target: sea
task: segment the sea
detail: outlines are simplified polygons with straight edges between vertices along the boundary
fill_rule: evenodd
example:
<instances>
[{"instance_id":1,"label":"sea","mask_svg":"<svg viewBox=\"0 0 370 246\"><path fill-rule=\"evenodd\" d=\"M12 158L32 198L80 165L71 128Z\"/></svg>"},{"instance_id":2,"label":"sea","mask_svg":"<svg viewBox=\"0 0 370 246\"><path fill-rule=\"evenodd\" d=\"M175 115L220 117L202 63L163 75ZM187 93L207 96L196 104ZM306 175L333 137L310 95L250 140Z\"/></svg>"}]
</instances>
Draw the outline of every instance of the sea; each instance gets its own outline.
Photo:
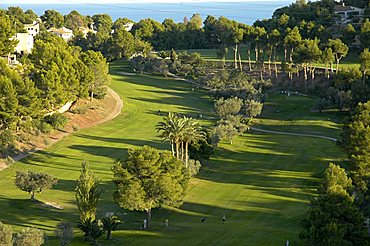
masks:
<instances>
[{"instance_id":1,"label":"sea","mask_svg":"<svg viewBox=\"0 0 370 246\"><path fill-rule=\"evenodd\" d=\"M209 14L216 17L223 16L247 24L253 24L256 20L260 20L270 18L275 10L284 6L291 4L293 0L272 1L264 0L265 1L213 2L181 2L143 3L104 3L104 1L97 1L93 3L85 4L27 4L8 4L0 3L0 8L5 9L11 6L19 6L24 10L31 9L40 16L48 9L53 9L58 11L64 15L68 14L71 10L76 10L84 15L90 15L106 13L110 15L114 21L121 17L126 17L136 22L145 18L151 18L161 22L166 18L172 18L175 22L179 22L183 21L185 17L190 18L193 14L198 13L204 20Z\"/></svg>"}]
</instances>

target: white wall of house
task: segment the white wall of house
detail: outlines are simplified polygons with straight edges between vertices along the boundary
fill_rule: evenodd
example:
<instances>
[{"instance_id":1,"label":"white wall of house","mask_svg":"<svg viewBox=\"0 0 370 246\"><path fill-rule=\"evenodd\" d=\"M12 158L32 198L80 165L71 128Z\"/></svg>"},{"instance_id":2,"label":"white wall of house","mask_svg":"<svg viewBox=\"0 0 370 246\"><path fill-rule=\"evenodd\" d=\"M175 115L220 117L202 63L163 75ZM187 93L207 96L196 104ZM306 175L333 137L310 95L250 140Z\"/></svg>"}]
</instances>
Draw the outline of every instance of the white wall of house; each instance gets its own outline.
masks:
<instances>
[{"instance_id":1,"label":"white wall of house","mask_svg":"<svg viewBox=\"0 0 370 246\"><path fill-rule=\"evenodd\" d=\"M34 37L35 36L39 34L40 30L40 28L39 23L35 22L32 24L24 24L24 27L28 33Z\"/></svg>"},{"instance_id":2,"label":"white wall of house","mask_svg":"<svg viewBox=\"0 0 370 246\"><path fill-rule=\"evenodd\" d=\"M15 39L18 40L18 43L16 47L15 46L15 51L16 53L25 54L30 54L32 49L34 45L34 40L33 36L27 33L16 33Z\"/></svg>"}]
</instances>

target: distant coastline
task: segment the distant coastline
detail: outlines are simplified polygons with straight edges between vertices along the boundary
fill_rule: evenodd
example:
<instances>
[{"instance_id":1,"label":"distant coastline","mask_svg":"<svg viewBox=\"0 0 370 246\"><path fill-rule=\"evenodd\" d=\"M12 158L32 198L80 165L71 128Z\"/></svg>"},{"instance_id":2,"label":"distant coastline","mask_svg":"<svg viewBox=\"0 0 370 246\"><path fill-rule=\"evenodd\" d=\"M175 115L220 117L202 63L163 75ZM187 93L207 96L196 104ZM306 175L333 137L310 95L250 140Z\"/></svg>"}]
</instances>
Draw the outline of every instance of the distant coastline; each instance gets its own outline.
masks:
<instances>
[{"instance_id":1,"label":"distant coastline","mask_svg":"<svg viewBox=\"0 0 370 246\"><path fill-rule=\"evenodd\" d=\"M282 1L255 1L233 2L207 2L155 3L116 3L70 4L7 4L1 3L0 8L5 9L10 6L19 6L25 10L32 9L36 14L41 15L48 9L55 9L64 15L68 14L71 10L76 10L85 15L90 15L106 13L112 17L113 21L120 17L126 17L135 21L146 18L152 18L161 22L166 18L171 18L178 22L183 21L184 17L191 17L192 14L197 13L201 14L202 18L205 19L207 15L212 15L216 17L223 16L247 24L253 24L254 20L261 19L270 18L276 9L290 4L293 1L284 0Z\"/></svg>"}]
</instances>

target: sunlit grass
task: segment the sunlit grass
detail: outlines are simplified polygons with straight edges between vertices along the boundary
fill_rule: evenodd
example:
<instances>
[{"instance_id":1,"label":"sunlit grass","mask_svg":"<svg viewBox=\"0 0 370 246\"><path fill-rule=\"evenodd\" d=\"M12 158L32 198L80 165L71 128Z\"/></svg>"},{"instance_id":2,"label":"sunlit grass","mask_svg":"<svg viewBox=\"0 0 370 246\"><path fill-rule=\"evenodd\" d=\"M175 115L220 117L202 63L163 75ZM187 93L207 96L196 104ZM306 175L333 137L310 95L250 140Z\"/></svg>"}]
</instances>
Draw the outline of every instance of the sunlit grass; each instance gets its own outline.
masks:
<instances>
[{"instance_id":1,"label":"sunlit grass","mask_svg":"<svg viewBox=\"0 0 370 246\"><path fill-rule=\"evenodd\" d=\"M192 180L190 189L181 208L162 208L153 211L153 228L149 231L139 230L145 214L123 211L113 202L112 195L113 189L111 167L116 159L126 157L127 149L145 145L149 145L162 149L169 149L169 144L161 142L155 130L155 126L162 118L157 112L175 111L192 116L199 114L214 116L212 112L213 104L204 91L192 91L191 86L182 82L149 75L125 76L116 73L120 71L128 71L124 63L112 63L111 67L113 78L111 86L122 98L124 102L123 112L119 117L105 124L76 132L44 151L40 151L0 172L0 220L7 224L11 224L17 230L25 226L34 226L46 230L49 237L48 245L59 245L53 236L54 227L59 221L66 220L75 224L78 220L78 212L74 198L74 189L82 160L88 160L90 165L101 181L101 186L104 190L98 211L98 217L109 211L119 212L124 222L120 231L113 233L113 241L100 240L103 245L283 245L287 239L295 243L301 227L300 222L305 215L310 197L315 194L318 177L329 161L338 161L341 155L334 143L326 140L301 137L283 136L251 132L233 141L233 145L224 143L219 146L211 160L204 162L200 174ZM64 210L55 210L43 207L29 201L29 195L17 189L14 184L15 171L28 169L44 171L56 176L60 180L56 188L36 196L42 201L54 202L62 206ZM264 117L272 117L264 126L279 127L277 123L286 118L274 115L273 110L264 112ZM296 119L300 120L310 113L305 111L299 112L299 105L305 105L307 101L297 101ZM77 229L73 245L86 245ZM282 97L270 98L280 108ZM322 123L315 123L324 132L328 132ZM169 228L164 227L164 219L169 219ZM221 220L224 213L227 218L225 225ZM200 219L207 216L207 222L203 224ZM203 121L203 124L212 125L212 121ZM306 129L310 129L309 125L302 123ZM333 124L331 120L327 120L327 124Z\"/></svg>"}]
</instances>

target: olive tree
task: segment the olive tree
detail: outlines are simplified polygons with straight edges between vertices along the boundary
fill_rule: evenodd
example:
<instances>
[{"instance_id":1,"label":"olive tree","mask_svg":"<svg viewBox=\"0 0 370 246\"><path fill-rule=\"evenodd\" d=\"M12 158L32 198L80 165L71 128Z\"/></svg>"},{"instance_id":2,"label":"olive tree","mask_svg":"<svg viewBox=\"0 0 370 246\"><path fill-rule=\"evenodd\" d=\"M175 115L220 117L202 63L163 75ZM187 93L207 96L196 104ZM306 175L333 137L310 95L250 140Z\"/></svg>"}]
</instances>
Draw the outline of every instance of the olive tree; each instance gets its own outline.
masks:
<instances>
[{"instance_id":1,"label":"olive tree","mask_svg":"<svg viewBox=\"0 0 370 246\"><path fill-rule=\"evenodd\" d=\"M46 173L39 173L35 171L28 170L27 172L18 171L16 172L15 185L20 189L23 191L29 192L31 195L31 200L35 200L35 193L41 193L41 192L49 189L54 185L57 183L58 179Z\"/></svg>"},{"instance_id":2,"label":"olive tree","mask_svg":"<svg viewBox=\"0 0 370 246\"><path fill-rule=\"evenodd\" d=\"M222 117L224 117L231 114L231 115L239 113L239 112L241 109L243 103L242 100L236 97L235 97L224 100L226 99L222 98L221 98L215 102L215 105L216 113Z\"/></svg>"},{"instance_id":3,"label":"olive tree","mask_svg":"<svg viewBox=\"0 0 370 246\"><path fill-rule=\"evenodd\" d=\"M13 231L11 226L3 224L0 220L0 245L5 246L12 246L13 244Z\"/></svg>"}]
</instances>

